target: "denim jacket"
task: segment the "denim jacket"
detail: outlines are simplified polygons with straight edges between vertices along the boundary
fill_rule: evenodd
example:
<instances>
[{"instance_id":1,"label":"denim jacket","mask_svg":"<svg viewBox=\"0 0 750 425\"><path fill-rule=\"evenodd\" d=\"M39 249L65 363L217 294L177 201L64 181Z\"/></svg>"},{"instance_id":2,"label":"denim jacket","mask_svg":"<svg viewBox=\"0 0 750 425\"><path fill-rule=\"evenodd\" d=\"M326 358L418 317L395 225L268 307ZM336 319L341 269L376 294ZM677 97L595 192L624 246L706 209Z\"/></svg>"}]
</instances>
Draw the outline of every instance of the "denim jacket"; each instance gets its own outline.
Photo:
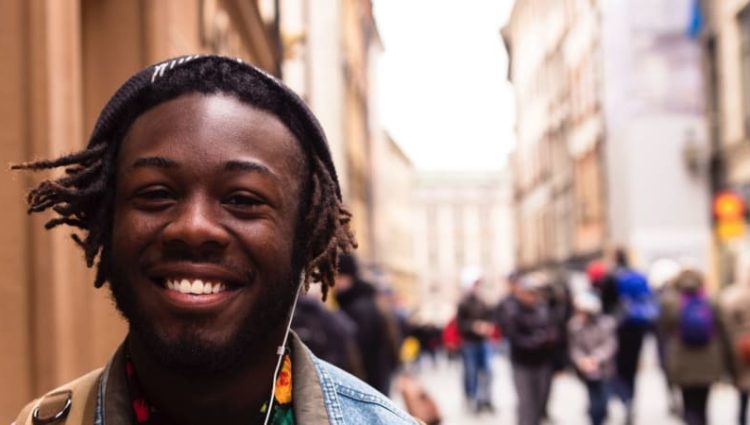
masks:
<instances>
[{"instance_id":1,"label":"denim jacket","mask_svg":"<svg viewBox=\"0 0 750 425\"><path fill-rule=\"evenodd\" d=\"M420 423L398 408L386 397L355 377L319 359L292 333L290 339L293 356L293 389L295 421L297 425L365 425L388 424L399 425L404 424L415 425ZM73 407L77 403L90 411L83 414L83 420L75 424L71 421L63 422L70 425L131 425L131 409L124 369L125 356L121 346L95 382L96 390L74 390ZM90 393L95 400L88 400L75 396L76 392ZM22 414L16 424L23 425L27 422ZM36 400L24 410L27 415Z\"/></svg>"}]
</instances>

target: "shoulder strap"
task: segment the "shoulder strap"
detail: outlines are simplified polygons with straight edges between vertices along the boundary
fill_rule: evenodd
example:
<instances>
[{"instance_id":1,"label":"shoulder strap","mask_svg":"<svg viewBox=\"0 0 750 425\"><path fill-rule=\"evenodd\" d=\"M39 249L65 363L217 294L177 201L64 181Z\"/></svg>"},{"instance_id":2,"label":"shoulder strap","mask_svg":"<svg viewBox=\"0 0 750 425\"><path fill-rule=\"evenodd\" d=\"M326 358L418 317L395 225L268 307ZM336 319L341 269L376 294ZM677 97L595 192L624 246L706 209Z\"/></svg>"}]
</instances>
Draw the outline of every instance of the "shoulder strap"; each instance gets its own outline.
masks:
<instances>
[{"instance_id":1,"label":"shoulder strap","mask_svg":"<svg viewBox=\"0 0 750 425\"><path fill-rule=\"evenodd\" d=\"M17 418L13 425L61 425L67 423L71 425L93 424L96 401L96 389L102 369L100 368L55 389L25 406Z\"/></svg>"}]
</instances>

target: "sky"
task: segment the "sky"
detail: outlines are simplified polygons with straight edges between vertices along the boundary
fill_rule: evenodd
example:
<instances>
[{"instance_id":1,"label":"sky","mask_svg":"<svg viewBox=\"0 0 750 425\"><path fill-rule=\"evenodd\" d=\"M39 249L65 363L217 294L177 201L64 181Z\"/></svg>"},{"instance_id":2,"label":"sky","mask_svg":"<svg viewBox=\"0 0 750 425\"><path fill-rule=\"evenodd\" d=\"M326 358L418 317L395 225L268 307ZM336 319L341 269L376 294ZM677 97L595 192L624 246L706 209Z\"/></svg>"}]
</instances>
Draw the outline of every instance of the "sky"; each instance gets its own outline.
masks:
<instances>
[{"instance_id":1,"label":"sky","mask_svg":"<svg viewBox=\"0 0 750 425\"><path fill-rule=\"evenodd\" d=\"M507 164L507 155L514 145L514 103L511 86L507 79L507 55L499 32L509 16L514 0L374 0L374 13L384 46L378 69L378 99L380 117L386 129L412 160L417 168L425 170L482 171L500 170Z\"/></svg>"}]
</instances>

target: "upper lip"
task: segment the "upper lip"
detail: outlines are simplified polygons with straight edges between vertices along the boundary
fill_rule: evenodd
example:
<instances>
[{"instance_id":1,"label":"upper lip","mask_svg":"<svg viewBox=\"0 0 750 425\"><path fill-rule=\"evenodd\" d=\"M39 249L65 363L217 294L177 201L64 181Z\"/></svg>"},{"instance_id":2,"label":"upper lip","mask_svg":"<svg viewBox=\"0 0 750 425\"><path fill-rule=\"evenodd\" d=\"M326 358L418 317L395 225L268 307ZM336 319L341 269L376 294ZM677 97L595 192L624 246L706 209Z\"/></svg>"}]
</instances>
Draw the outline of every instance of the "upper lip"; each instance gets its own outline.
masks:
<instances>
[{"instance_id":1,"label":"upper lip","mask_svg":"<svg viewBox=\"0 0 750 425\"><path fill-rule=\"evenodd\" d=\"M156 265L148 269L148 275L152 278L161 280L168 279L199 279L204 281L219 282L238 286L247 284L247 280L240 274L221 266L213 264L203 263L180 262Z\"/></svg>"}]
</instances>

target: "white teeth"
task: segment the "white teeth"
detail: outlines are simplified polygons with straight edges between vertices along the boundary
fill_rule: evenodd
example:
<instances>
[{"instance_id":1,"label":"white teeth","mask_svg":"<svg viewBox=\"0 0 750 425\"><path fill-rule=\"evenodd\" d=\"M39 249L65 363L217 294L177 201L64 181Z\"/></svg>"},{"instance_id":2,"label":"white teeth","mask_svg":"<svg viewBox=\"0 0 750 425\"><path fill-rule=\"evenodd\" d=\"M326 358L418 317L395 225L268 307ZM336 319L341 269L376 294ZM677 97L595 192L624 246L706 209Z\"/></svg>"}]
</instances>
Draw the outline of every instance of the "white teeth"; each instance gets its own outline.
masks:
<instances>
[{"instance_id":1,"label":"white teeth","mask_svg":"<svg viewBox=\"0 0 750 425\"><path fill-rule=\"evenodd\" d=\"M203 294L204 284L202 280L194 280L191 286L191 291L189 291L193 294Z\"/></svg>"},{"instance_id":2,"label":"white teeth","mask_svg":"<svg viewBox=\"0 0 750 425\"><path fill-rule=\"evenodd\" d=\"M195 295L210 294L215 294L226 290L226 285L221 282L211 282L198 279L191 281L187 279L166 279L166 288L182 293Z\"/></svg>"},{"instance_id":3,"label":"white teeth","mask_svg":"<svg viewBox=\"0 0 750 425\"><path fill-rule=\"evenodd\" d=\"M189 293L191 289L191 284L187 279L183 279L181 282L179 287L178 290L183 293Z\"/></svg>"}]
</instances>

